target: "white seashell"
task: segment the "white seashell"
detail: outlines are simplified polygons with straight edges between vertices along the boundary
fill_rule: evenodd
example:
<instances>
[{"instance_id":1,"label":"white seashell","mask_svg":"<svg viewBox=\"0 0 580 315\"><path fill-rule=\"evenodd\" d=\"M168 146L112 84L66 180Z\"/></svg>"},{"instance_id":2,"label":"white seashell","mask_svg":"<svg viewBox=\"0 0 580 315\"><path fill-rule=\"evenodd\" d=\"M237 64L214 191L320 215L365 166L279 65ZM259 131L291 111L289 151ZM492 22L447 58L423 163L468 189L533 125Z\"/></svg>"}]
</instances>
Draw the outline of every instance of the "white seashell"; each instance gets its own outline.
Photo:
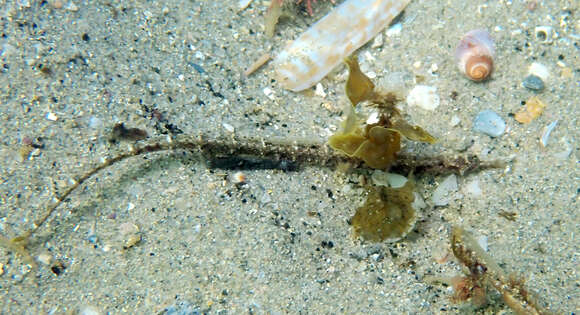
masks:
<instances>
[{"instance_id":1,"label":"white seashell","mask_svg":"<svg viewBox=\"0 0 580 315\"><path fill-rule=\"evenodd\" d=\"M549 78L550 74L550 70L544 65L540 63L535 62L530 65L528 70L528 74L534 75L541 78L544 82L545 81Z\"/></svg>"},{"instance_id":2,"label":"white seashell","mask_svg":"<svg viewBox=\"0 0 580 315\"><path fill-rule=\"evenodd\" d=\"M540 142L543 147L547 147L549 140L550 135L552 131L556 126L558 122L558 120L556 120L544 128L544 133L543 131L542 135L540 139Z\"/></svg>"},{"instance_id":3,"label":"white seashell","mask_svg":"<svg viewBox=\"0 0 580 315\"><path fill-rule=\"evenodd\" d=\"M347 0L311 27L296 40L290 44L275 58L274 63L277 79L284 88L294 91L301 91L314 85L325 76L337 65L356 50L370 40L385 27L406 7L410 0Z\"/></svg>"},{"instance_id":4,"label":"white seashell","mask_svg":"<svg viewBox=\"0 0 580 315\"><path fill-rule=\"evenodd\" d=\"M238 9L241 10L245 9L246 8L251 4L252 0L239 0L238 3Z\"/></svg>"},{"instance_id":5,"label":"white seashell","mask_svg":"<svg viewBox=\"0 0 580 315\"><path fill-rule=\"evenodd\" d=\"M552 43L553 32L553 28L549 26L537 26L539 27L535 27L535 38L540 42L545 44Z\"/></svg>"},{"instance_id":6,"label":"white seashell","mask_svg":"<svg viewBox=\"0 0 580 315\"><path fill-rule=\"evenodd\" d=\"M432 195L432 201L435 206L444 206L448 205L450 201L455 199L455 193L458 189L457 177L453 174L445 178L434 191Z\"/></svg>"},{"instance_id":7,"label":"white seashell","mask_svg":"<svg viewBox=\"0 0 580 315\"><path fill-rule=\"evenodd\" d=\"M392 26L386 31L386 34L388 37L399 36L402 30L402 25L401 23L397 23Z\"/></svg>"},{"instance_id":8,"label":"white seashell","mask_svg":"<svg viewBox=\"0 0 580 315\"><path fill-rule=\"evenodd\" d=\"M417 106L427 110L434 111L440 104L440 97L436 94L437 90L436 87L429 86L423 85L416 85L409 93L407 97L407 101L408 105L413 106Z\"/></svg>"},{"instance_id":9,"label":"white seashell","mask_svg":"<svg viewBox=\"0 0 580 315\"><path fill-rule=\"evenodd\" d=\"M470 79L474 81L480 81L484 80L490 75L493 70L493 61L495 50L493 41L489 33L485 30L472 30L464 35L455 51L455 57L457 61L459 69Z\"/></svg>"}]
</instances>

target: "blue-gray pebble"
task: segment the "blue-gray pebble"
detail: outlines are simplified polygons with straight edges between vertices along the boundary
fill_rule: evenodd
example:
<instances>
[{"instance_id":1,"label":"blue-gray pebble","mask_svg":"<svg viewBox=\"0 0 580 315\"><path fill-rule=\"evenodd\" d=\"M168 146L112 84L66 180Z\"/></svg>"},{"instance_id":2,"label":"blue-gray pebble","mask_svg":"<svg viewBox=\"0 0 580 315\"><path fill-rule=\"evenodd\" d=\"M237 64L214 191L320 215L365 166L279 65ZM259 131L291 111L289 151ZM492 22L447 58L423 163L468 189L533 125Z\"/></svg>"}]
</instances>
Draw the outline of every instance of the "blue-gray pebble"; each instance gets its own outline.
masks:
<instances>
[{"instance_id":1,"label":"blue-gray pebble","mask_svg":"<svg viewBox=\"0 0 580 315\"><path fill-rule=\"evenodd\" d=\"M539 91L544 89L544 84L543 80L539 77L535 75L528 75L523 81L522 85L526 88L535 91Z\"/></svg>"},{"instance_id":2,"label":"blue-gray pebble","mask_svg":"<svg viewBox=\"0 0 580 315\"><path fill-rule=\"evenodd\" d=\"M484 110L475 117L473 129L476 132L484 133L491 137L497 137L503 134L506 128L506 123L498 114L491 110Z\"/></svg>"}]
</instances>

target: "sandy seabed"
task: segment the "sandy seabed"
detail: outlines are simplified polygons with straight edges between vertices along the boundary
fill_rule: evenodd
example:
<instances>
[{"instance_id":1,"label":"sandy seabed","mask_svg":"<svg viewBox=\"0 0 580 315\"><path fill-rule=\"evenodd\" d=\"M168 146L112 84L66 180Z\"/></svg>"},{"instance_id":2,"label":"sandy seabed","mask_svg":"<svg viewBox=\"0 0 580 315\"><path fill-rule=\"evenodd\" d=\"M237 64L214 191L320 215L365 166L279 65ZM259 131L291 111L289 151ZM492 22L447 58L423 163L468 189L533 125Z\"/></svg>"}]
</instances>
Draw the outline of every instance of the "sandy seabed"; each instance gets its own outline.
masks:
<instances>
[{"instance_id":1,"label":"sandy seabed","mask_svg":"<svg viewBox=\"0 0 580 315\"><path fill-rule=\"evenodd\" d=\"M409 119L440 139L435 145L409 144L403 150L421 155L468 153L487 159L512 159L505 169L489 170L458 177L459 187L447 206L435 207L430 196L445 176L417 175L417 187L426 204L413 232L398 243L369 243L353 238L348 221L365 198L360 179L370 173L362 170L348 175L329 168L310 166L291 173L278 170L245 170L246 185L237 185L231 180L235 171L213 170L186 152L161 153L134 158L105 170L73 194L33 239L29 248L39 267L31 271L21 258L0 247L0 308L3 314L59 314L71 312L193 314L197 313L426 314L511 314L498 295L490 293L487 305L476 310L468 303L451 303L451 289L424 280L430 277L450 277L462 274L461 265L452 258L442 264L435 261L448 251L450 227L460 225L488 244L489 252L506 272L525 277L528 288L556 313L577 313L580 308L579 252L579 96L580 78L578 6L577 1L539 1L532 11L527 1L412 1L400 19L401 33L390 37L382 31L383 44L363 46L359 51L363 71L376 73L377 82L396 73L408 90L418 81L436 87L442 103L434 112L401 104ZM71 178L128 146L107 141L114 123L145 129L153 138L174 133L236 136L283 137L323 142L339 128L345 103L343 66L322 81L326 96L285 91L275 83L271 65L246 78L241 73L265 52L274 54L332 8L331 2L319 1L312 18L303 11L280 22L272 39L264 35L265 4L257 0L240 12L237 1L0 1L0 132L0 233L11 238L29 228L49 202L53 193L64 190ZM490 80L478 84L465 79L454 64L453 51L463 33L476 28L488 29L496 43L496 68ZM488 108L496 112L507 122L507 131L497 139L472 131L475 114ZM536 94L547 104L544 113L530 124L520 124L512 118L526 100ZM535 94L521 85L532 62L543 64L551 71L544 90ZM546 148L538 143L545 126L558 119ZM551 26L552 38L536 38L537 26ZM125 251L128 234L138 234L142 241ZM516 212L515 222L499 215L504 212ZM482 195L469 194L475 181Z\"/></svg>"}]
</instances>

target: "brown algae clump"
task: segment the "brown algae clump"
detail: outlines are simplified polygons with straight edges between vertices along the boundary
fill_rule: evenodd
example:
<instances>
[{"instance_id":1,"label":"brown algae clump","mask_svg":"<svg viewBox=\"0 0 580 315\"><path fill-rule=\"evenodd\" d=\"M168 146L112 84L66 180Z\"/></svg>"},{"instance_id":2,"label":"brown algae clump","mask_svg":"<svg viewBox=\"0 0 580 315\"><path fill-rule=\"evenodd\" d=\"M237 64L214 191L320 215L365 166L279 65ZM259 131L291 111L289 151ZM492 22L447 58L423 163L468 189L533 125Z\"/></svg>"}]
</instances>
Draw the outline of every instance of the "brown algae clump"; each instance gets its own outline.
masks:
<instances>
[{"instance_id":1,"label":"brown algae clump","mask_svg":"<svg viewBox=\"0 0 580 315\"><path fill-rule=\"evenodd\" d=\"M356 57L349 57L345 61L349 69L349 75L345 88L347 96L351 102L353 108L350 109L341 131L330 137L329 144L332 148L340 151L351 157L359 158L365 162L369 167L379 169L388 169L394 162L401 147L401 135L410 140L431 143L437 142L435 138L418 126L413 126L407 123L395 105L397 99L393 93L385 93L377 90L372 82L360 69ZM379 111L379 117L378 122L362 126L353 109L356 105L363 102L368 102L370 106L376 107Z\"/></svg>"},{"instance_id":2,"label":"brown algae clump","mask_svg":"<svg viewBox=\"0 0 580 315\"><path fill-rule=\"evenodd\" d=\"M387 170L396 161L397 155L401 148L401 136L413 141L432 143L436 142L435 138L418 126L412 126L403 117L395 105L399 99L394 93L378 91L372 81L361 71L356 57L349 57L345 61L349 69L349 75L345 88L346 93L352 105L348 109L348 113L341 130L329 138L329 145L334 149L342 152L350 157L358 158L366 163L371 168ZM414 181L410 178L404 186L399 188L381 187L368 187L369 191L367 199L364 205L358 209L351 221L355 235L371 241L396 241L405 236L414 226L416 219L416 213L411 204L414 200ZM378 110L378 121L367 125L357 117L354 110L355 105L364 102Z\"/></svg>"},{"instance_id":3,"label":"brown algae clump","mask_svg":"<svg viewBox=\"0 0 580 315\"><path fill-rule=\"evenodd\" d=\"M384 241L396 241L402 238L410 232L416 221L416 213L411 204L414 200L414 181L410 178L403 187L398 188L382 187L371 187L365 204L357 210L351 221L354 231L355 236L360 236L366 240L377 242Z\"/></svg>"},{"instance_id":4,"label":"brown algae clump","mask_svg":"<svg viewBox=\"0 0 580 315\"><path fill-rule=\"evenodd\" d=\"M375 86L373 82L361 71L356 57L351 56L345 59L345 62L349 70L349 76L345 88L347 96L353 105L354 106L359 103L363 101L367 100L371 98L374 92Z\"/></svg>"}]
</instances>

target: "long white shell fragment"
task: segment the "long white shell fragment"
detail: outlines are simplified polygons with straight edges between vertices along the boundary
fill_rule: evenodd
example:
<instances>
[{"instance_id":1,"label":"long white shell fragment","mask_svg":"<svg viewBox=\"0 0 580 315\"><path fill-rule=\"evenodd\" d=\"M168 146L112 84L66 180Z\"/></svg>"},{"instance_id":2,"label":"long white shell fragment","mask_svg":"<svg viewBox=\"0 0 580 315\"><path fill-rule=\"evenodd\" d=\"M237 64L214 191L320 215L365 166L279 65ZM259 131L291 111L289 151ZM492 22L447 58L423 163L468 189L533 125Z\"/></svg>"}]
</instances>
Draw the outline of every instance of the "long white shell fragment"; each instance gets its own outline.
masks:
<instances>
[{"instance_id":1,"label":"long white shell fragment","mask_svg":"<svg viewBox=\"0 0 580 315\"><path fill-rule=\"evenodd\" d=\"M391 22L408 4L412 0L347 0L311 27L296 40L288 45L275 59L274 63L277 79L284 88L294 91L301 91L314 85L325 76L346 57L370 40Z\"/></svg>"}]
</instances>

